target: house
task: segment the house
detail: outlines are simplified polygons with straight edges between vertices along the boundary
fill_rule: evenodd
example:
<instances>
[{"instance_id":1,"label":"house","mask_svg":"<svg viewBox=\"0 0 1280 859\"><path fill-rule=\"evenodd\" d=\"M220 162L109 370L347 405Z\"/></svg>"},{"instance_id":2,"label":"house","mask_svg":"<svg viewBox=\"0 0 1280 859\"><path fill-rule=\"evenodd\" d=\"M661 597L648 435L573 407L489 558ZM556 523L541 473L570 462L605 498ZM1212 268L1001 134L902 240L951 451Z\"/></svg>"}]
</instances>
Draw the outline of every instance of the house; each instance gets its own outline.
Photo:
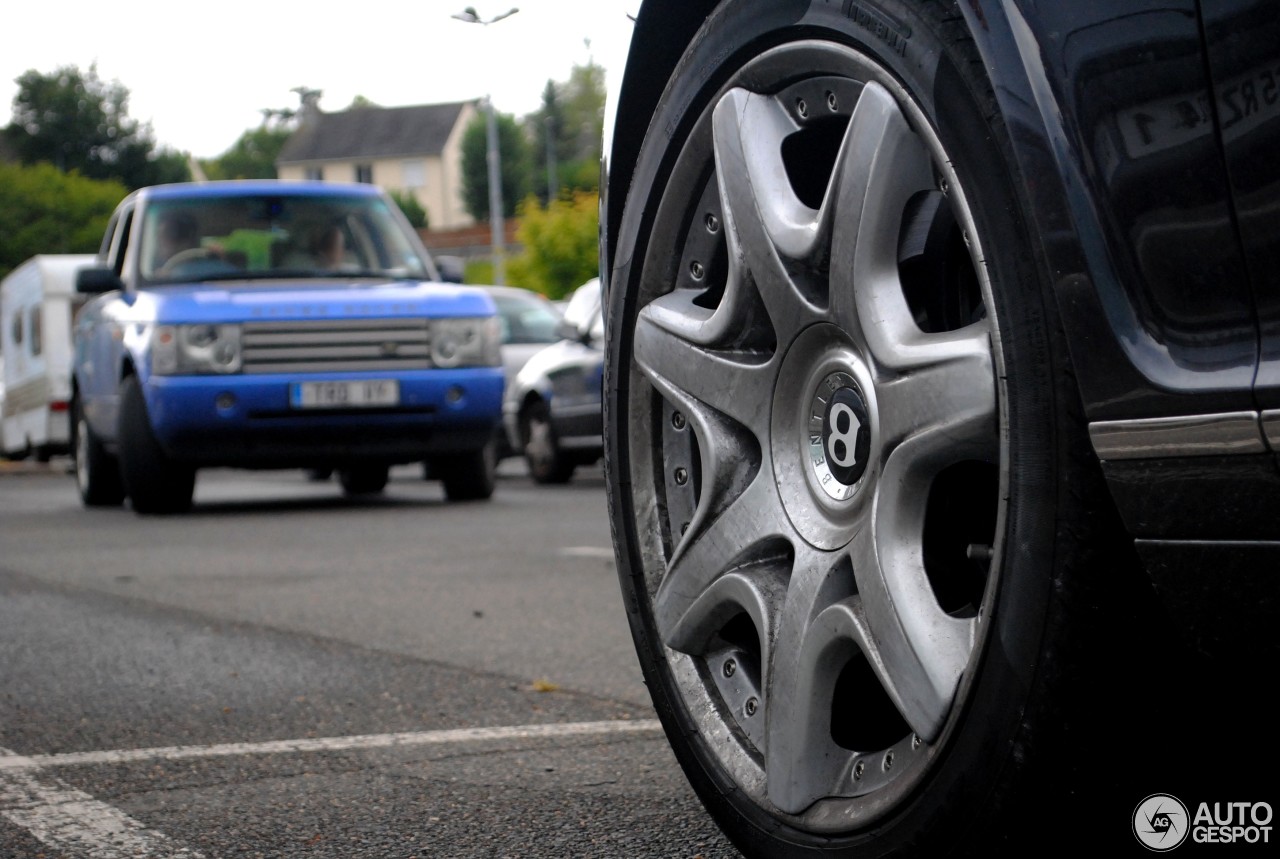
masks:
<instances>
[{"instance_id":1,"label":"house","mask_svg":"<svg viewBox=\"0 0 1280 859\"><path fill-rule=\"evenodd\" d=\"M305 93L297 130L287 140L276 162L277 176L283 180L355 181L375 184L390 192L411 192L426 211L431 230L450 230L469 226L476 223L462 203L461 142L465 128L478 112L475 102L466 102L387 108L372 106L360 106L331 114L318 109L319 91Z\"/></svg>"}]
</instances>

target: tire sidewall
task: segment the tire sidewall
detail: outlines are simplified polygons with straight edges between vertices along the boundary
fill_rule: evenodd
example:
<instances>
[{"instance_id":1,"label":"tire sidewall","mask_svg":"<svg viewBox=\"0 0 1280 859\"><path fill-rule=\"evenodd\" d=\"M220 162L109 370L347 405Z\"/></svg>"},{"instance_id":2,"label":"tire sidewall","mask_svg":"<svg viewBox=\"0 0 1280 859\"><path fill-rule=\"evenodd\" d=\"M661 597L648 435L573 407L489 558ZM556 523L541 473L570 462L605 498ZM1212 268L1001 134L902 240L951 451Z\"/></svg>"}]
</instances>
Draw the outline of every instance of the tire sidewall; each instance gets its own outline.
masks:
<instances>
[{"instance_id":1,"label":"tire sidewall","mask_svg":"<svg viewBox=\"0 0 1280 859\"><path fill-rule=\"evenodd\" d=\"M1056 577L1055 533L1058 516L1059 387L1056 355L1048 331L1052 311L1040 266L1034 257L1013 161L1003 130L986 122L979 82L964 79L944 42L938 15L928 19L894 0L860 0L856 7L874 19L906 25L897 33L843 15L841 4L774 4L729 0L713 13L674 73L642 146L621 221L618 260L611 279L606 374L606 468L611 516L629 619L650 690L677 755L704 803L745 853L887 855L912 849L954 849L957 832L975 833L1015 798L1025 761L1022 720L1033 694ZM670 674L648 605L630 477L627 426L632 343L639 282L658 201L693 125L735 70L762 51L795 38L829 39L872 56L913 94L954 163L986 253L1005 367L1010 367L1003 404L1008 430L1008 499L1003 568L979 662L958 717L952 721L923 789L869 832L833 841L788 828L744 799L705 747ZM892 37L910 31L904 49Z\"/></svg>"},{"instance_id":2,"label":"tire sidewall","mask_svg":"<svg viewBox=\"0 0 1280 859\"><path fill-rule=\"evenodd\" d=\"M129 375L121 382L118 439L120 471L125 491L136 513L161 515L184 512L191 507L195 473L192 467L175 462L165 453L152 428L143 387L137 376Z\"/></svg>"}]
</instances>

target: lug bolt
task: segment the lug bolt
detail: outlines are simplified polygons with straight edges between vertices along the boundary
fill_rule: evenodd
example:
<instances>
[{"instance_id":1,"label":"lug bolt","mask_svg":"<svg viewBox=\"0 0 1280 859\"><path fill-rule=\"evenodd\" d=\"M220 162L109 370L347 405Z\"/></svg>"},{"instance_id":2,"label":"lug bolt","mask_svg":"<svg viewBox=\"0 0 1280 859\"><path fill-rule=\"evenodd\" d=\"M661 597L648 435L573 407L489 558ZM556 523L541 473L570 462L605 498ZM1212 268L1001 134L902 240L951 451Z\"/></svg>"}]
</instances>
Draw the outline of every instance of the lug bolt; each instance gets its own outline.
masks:
<instances>
[{"instance_id":1,"label":"lug bolt","mask_svg":"<svg viewBox=\"0 0 1280 859\"><path fill-rule=\"evenodd\" d=\"M949 190L949 185L948 180L944 178L940 180L940 190L943 195L947 194Z\"/></svg>"},{"instance_id":2,"label":"lug bolt","mask_svg":"<svg viewBox=\"0 0 1280 859\"><path fill-rule=\"evenodd\" d=\"M683 467L678 467L675 469L674 476L678 485L686 485L688 478L688 471Z\"/></svg>"},{"instance_id":3,"label":"lug bolt","mask_svg":"<svg viewBox=\"0 0 1280 859\"><path fill-rule=\"evenodd\" d=\"M894 757L893 752L889 750L885 755L883 763L883 768L886 772L891 769L893 765Z\"/></svg>"},{"instance_id":4,"label":"lug bolt","mask_svg":"<svg viewBox=\"0 0 1280 859\"><path fill-rule=\"evenodd\" d=\"M858 761L855 765L853 772L855 780L860 780L864 776L865 766L862 761Z\"/></svg>"},{"instance_id":5,"label":"lug bolt","mask_svg":"<svg viewBox=\"0 0 1280 859\"><path fill-rule=\"evenodd\" d=\"M917 750L920 746L922 741L918 734L913 734L911 744L913 750Z\"/></svg>"},{"instance_id":6,"label":"lug bolt","mask_svg":"<svg viewBox=\"0 0 1280 859\"><path fill-rule=\"evenodd\" d=\"M756 697L751 697L746 701L745 708L746 716L751 717L756 714L758 707L758 701Z\"/></svg>"},{"instance_id":7,"label":"lug bolt","mask_svg":"<svg viewBox=\"0 0 1280 859\"><path fill-rule=\"evenodd\" d=\"M737 668L735 659L730 658L726 660L723 666L723 673L726 678L731 677L735 674Z\"/></svg>"},{"instance_id":8,"label":"lug bolt","mask_svg":"<svg viewBox=\"0 0 1280 859\"><path fill-rule=\"evenodd\" d=\"M834 112L838 110L838 101L834 92L829 91L826 93L827 105L830 110Z\"/></svg>"},{"instance_id":9,"label":"lug bolt","mask_svg":"<svg viewBox=\"0 0 1280 859\"><path fill-rule=\"evenodd\" d=\"M705 226L708 232L713 234L718 232L720 228L720 224L719 220L715 214L708 213L705 218Z\"/></svg>"},{"instance_id":10,"label":"lug bolt","mask_svg":"<svg viewBox=\"0 0 1280 859\"><path fill-rule=\"evenodd\" d=\"M701 281L705 274L704 266L698 261L693 261L690 265L690 274L695 281Z\"/></svg>"},{"instance_id":11,"label":"lug bolt","mask_svg":"<svg viewBox=\"0 0 1280 859\"><path fill-rule=\"evenodd\" d=\"M689 527L689 523L687 522L680 525L680 533L682 537L686 534Z\"/></svg>"},{"instance_id":12,"label":"lug bolt","mask_svg":"<svg viewBox=\"0 0 1280 859\"><path fill-rule=\"evenodd\" d=\"M808 109L806 101L802 98L796 100L796 109L799 116L803 118L808 116Z\"/></svg>"},{"instance_id":13,"label":"lug bolt","mask_svg":"<svg viewBox=\"0 0 1280 859\"><path fill-rule=\"evenodd\" d=\"M673 427L678 430L683 430L686 425L686 420L681 412L675 411L672 415L671 419Z\"/></svg>"}]
</instances>

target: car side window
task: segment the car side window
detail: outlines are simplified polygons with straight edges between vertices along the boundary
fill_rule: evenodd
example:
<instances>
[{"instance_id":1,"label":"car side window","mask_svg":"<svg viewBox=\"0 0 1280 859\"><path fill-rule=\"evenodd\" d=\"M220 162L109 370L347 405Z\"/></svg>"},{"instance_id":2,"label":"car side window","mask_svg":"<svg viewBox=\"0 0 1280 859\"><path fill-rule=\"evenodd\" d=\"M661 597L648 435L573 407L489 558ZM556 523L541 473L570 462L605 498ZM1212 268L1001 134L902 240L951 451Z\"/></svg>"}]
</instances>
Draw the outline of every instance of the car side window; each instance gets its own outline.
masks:
<instances>
[{"instance_id":1,"label":"car side window","mask_svg":"<svg viewBox=\"0 0 1280 859\"><path fill-rule=\"evenodd\" d=\"M116 275L123 276L125 252L128 247L134 212L131 208L122 214L118 232L118 238L113 241L113 248L111 265Z\"/></svg>"}]
</instances>

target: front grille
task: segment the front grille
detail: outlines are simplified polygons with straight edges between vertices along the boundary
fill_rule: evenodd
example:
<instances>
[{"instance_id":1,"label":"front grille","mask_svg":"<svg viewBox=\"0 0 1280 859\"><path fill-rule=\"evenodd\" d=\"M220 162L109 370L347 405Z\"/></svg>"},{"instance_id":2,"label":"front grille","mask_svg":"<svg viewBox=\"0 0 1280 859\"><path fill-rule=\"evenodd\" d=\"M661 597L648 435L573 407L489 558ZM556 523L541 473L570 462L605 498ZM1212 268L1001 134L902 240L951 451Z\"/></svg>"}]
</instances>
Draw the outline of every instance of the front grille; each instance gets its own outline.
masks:
<instances>
[{"instance_id":1,"label":"front grille","mask_svg":"<svg viewBox=\"0 0 1280 859\"><path fill-rule=\"evenodd\" d=\"M243 373L302 373L421 369L431 367L429 322L423 319L346 319L329 320L245 323L242 334Z\"/></svg>"}]
</instances>

